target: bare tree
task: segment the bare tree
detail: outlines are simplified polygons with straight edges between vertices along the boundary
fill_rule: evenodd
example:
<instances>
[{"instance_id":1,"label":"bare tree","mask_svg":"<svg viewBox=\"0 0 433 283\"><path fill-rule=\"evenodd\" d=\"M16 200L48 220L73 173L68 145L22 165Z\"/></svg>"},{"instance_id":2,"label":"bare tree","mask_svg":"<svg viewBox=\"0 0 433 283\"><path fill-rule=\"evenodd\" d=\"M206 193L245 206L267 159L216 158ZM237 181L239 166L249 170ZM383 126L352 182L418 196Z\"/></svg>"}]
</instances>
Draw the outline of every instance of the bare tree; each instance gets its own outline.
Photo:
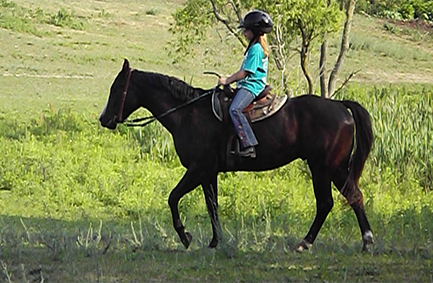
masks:
<instances>
[{"instance_id":1,"label":"bare tree","mask_svg":"<svg viewBox=\"0 0 433 283\"><path fill-rule=\"evenodd\" d=\"M325 95L326 97L334 95L335 86L338 74L342 65L346 54L349 48L349 37L353 20L354 11L356 3L356 0L349 0L346 9L346 17L343 30L341 43L339 55L332 71L329 78L327 95Z\"/></svg>"}]
</instances>

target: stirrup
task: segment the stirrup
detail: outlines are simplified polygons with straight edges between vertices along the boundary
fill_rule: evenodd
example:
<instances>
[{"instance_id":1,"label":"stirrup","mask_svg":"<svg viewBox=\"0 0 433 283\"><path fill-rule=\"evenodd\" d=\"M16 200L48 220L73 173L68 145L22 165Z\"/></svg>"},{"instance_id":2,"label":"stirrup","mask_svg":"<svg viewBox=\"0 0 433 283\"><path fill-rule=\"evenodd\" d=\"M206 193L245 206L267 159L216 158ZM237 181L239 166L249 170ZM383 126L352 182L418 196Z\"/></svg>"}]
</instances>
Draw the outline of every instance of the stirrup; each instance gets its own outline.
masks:
<instances>
[{"instance_id":1,"label":"stirrup","mask_svg":"<svg viewBox=\"0 0 433 283\"><path fill-rule=\"evenodd\" d=\"M239 150L239 154L241 157L248 158L256 158L256 154L255 147L253 146L249 146L251 147L248 147L240 151Z\"/></svg>"}]
</instances>

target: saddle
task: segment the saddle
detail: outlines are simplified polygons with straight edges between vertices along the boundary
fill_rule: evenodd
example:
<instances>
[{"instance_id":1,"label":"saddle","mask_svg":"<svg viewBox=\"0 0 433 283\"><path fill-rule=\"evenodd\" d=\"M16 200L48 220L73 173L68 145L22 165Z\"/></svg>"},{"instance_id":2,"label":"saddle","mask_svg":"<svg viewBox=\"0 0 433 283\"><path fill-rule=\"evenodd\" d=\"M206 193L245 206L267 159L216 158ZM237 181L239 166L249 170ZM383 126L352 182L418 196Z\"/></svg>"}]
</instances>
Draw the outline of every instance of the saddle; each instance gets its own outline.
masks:
<instances>
[{"instance_id":1,"label":"saddle","mask_svg":"<svg viewBox=\"0 0 433 283\"><path fill-rule=\"evenodd\" d=\"M243 112L249 120L252 123L263 120L270 117L277 112L284 105L287 100L287 95L279 97L277 98L275 94L271 94L272 86L268 85L265 88L254 101L243 110ZM237 91L228 86L224 86L223 90L219 92L214 92L212 99L212 109L214 114L219 121L228 121L228 110L233 99Z\"/></svg>"},{"instance_id":2,"label":"saddle","mask_svg":"<svg viewBox=\"0 0 433 283\"><path fill-rule=\"evenodd\" d=\"M243 111L250 123L257 122L268 118L279 111L286 102L288 98L287 95L280 97L276 97L276 95L270 93L272 87L268 85L252 103L246 107ZM222 90L214 92L212 96L212 109L215 116L218 120L227 125L232 125L232 124L229 114L229 107L236 93L236 91L228 86L224 86ZM226 166L229 168L235 166L236 163L241 163L243 158L240 155L240 142L233 130L228 136L226 151Z\"/></svg>"}]
</instances>

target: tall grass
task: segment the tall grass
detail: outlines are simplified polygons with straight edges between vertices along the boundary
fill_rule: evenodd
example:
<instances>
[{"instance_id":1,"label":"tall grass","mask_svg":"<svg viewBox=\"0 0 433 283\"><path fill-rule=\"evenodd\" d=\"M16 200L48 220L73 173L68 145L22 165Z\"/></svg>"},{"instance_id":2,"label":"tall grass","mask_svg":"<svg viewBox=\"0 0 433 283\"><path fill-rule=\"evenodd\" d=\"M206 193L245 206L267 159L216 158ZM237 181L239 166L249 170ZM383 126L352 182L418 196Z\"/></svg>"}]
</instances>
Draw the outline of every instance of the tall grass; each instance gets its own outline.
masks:
<instances>
[{"instance_id":1,"label":"tall grass","mask_svg":"<svg viewBox=\"0 0 433 283\"><path fill-rule=\"evenodd\" d=\"M398 183L410 177L422 188L429 191L433 190L433 157L432 153L433 145L433 104L431 87L419 85L410 87L400 86L376 87L369 89L354 88L343 94L344 98L358 99L367 108L371 115L375 137L375 142L370 159L373 165L384 171L391 169Z\"/></svg>"},{"instance_id":2,"label":"tall grass","mask_svg":"<svg viewBox=\"0 0 433 283\"><path fill-rule=\"evenodd\" d=\"M174 149L170 134L159 124L155 123L144 128L132 129L121 126L114 133L101 128L95 118L67 110L46 110L40 118L25 124L12 120L0 120L0 138L3 145L0 149L0 187L18 196L35 198L42 202L44 213L56 215L60 211L61 217L83 210L98 217L106 213L118 216L137 215L141 212L165 211L168 194L180 179L185 170L181 165ZM431 199L433 157L431 153L433 140L431 130L433 123L431 92L427 87L385 87L366 88L353 87L341 94L346 99L355 99L365 106L371 114L375 137L375 142L362 181L372 177L377 184L367 183L366 200L377 201L374 197L383 184L391 188L393 183L400 191L395 198L405 198L409 195L414 198L423 193L429 194ZM314 204L314 199L309 172L301 160L290 165L273 171L257 173L234 173L220 174L219 183L220 214L229 219L240 217L272 217L294 213L308 219L313 217L314 211L307 203ZM180 206L186 211L191 210L201 214L205 209L201 191L197 190L185 197Z\"/></svg>"},{"instance_id":3,"label":"tall grass","mask_svg":"<svg viewBox=\"0 0 433 283\"><path fill-rule=\"evenodd\" d=\"M387 57L392 58L396 60L406 60L409 58L413 59L415 62L420 61L429 62L432 58L431 53L421 48L414 47L394 44L391 39L385 39L379 40L368 35L364 34L354 34L351 38L350 49L356 51L364 51L371 52L375 53L378 57Z\"/></svg>"}]
</instances>

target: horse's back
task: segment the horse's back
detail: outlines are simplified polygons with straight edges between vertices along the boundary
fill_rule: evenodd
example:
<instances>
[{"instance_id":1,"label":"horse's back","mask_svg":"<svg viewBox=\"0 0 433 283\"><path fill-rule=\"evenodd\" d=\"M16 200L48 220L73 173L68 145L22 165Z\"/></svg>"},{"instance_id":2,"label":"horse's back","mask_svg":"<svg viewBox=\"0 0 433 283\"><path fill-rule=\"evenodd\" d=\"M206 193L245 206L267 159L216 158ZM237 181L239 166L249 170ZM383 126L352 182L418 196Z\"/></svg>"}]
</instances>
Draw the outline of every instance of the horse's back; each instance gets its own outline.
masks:
<instances>
[{"instance_id":1,"label":"horse's back","mask_svg":"<svg viewBox=\"0 0 433 283\"><path fill-rule=\"evenodd\" d=\"M320 97L316 95L308 95L308 94L293 98L289 101L294 105L292 105L293 109L297 115L302 116L307 116L311 118L316 121L320 121L324 123L334 123L343 119L347 119L351 120L351 116L344 105L340 101L336 100L327 99Z\"/></svg>"}]
</instances>

